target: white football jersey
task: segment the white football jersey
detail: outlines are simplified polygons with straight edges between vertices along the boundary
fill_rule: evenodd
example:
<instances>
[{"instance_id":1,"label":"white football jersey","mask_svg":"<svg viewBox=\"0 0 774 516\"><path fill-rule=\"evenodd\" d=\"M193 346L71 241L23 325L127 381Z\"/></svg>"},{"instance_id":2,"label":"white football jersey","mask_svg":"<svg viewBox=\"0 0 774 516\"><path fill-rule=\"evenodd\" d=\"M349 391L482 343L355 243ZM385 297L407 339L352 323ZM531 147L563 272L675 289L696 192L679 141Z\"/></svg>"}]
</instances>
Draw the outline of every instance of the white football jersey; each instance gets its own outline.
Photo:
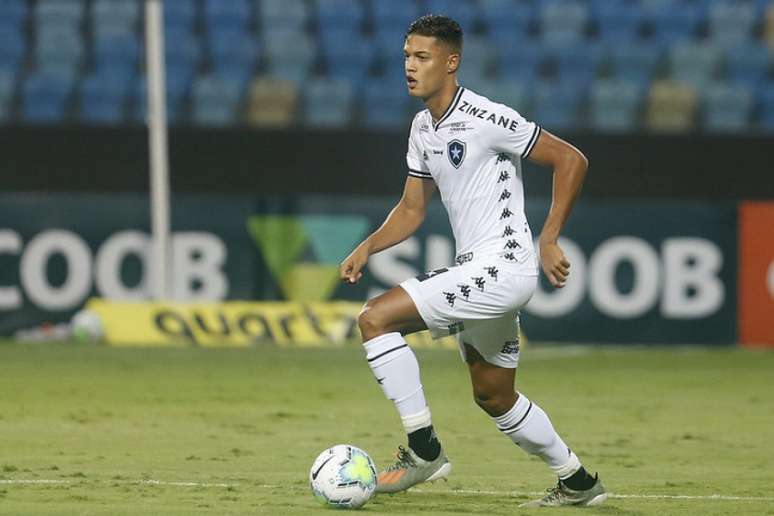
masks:
<instances>
[{"instance_id":1,"label":"white football jersey","mask_svg":"<svg viewBox=\"0 0 774 516\"><path fill-rule=\"evenodd\" d=\"M452 103L436 124L428 109L417 113L412 123L408 144L407 161L410 176L435 181L448 214L456 243L456 262L460 264L484 256L496 255L511 263L523 265L519 270L525 274L537 275L537 263L530 229L525 214L521 159L528 157L540 134L540 127L522 117L519 113L505 105L497 103L459 86Z\"/></svg>"}]
</instances>

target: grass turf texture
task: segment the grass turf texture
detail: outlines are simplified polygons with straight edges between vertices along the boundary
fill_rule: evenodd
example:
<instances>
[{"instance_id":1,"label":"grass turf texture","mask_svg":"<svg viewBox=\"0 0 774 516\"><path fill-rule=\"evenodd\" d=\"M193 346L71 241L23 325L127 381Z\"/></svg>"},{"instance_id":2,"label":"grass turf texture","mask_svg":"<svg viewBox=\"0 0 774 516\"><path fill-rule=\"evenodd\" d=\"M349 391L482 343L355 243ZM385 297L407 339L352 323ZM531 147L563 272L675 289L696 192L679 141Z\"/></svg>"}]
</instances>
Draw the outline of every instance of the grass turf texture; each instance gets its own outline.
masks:
<instances>
[{"instance_id":1,"label":"grass turf texture","mask_svg":"<svg viewBox=\"0 0 774 516\"><path fill-rule=\"evenodd\" d=\"M152 349L116 349L69 344L31 345L0 343L0 514L273 514L327 514L310 495L306 478L313 458L326 447L339 443L352 443L367 450L380 468L389 462L396 445L405 441L397 414L382 394L358 349ZM612 498L604 507L585 509L582 514L774 514L774 461L769 444L774 440L774 403L771 396L774 353L677 348L531 348L525 350L517 378L520 389L546 409L558 430L591 471L599 470L610 492L617 494L753 497L745 500L694 498ZM376 497L363 510L369 514L529 514L515 507L555 482L541 462L528 457L497 431L490 419L473 404L466 370L455 351L419 351L423 380L437 429L455 468L448 483L425 485L407 493ZM25 480L57 483L19 483Z\"/></svg>"}]
</instances>

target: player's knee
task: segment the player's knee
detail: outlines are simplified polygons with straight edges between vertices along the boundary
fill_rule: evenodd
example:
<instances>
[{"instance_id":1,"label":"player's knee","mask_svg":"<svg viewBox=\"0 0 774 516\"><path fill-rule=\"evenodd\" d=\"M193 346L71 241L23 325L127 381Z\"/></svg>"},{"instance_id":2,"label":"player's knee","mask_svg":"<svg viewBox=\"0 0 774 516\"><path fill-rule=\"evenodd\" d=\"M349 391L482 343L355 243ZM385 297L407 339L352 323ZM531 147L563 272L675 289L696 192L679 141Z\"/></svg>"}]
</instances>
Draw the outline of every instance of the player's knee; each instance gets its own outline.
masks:
<instances>
[{"instance_id":1,"label":"player's knee","mask_svg":"<svg viewBox=\"0 0 774 516\"><path fill-rule=\"evenodd\" d=\"M474 392L474 400L477 405L491 416L498 416L503 414L512 408L513 404L512 396L503 394L485 389L476 389Z\"/></svg>"},{"instance_id":2,"label":"player's knee","mask_svg":"<svg viewBox=\"0 0 774 516\"><path fill-rule=\"evenodd\" d=\"M380 310L373 304L369 301L362 308L358 316L358 324L363 340L367 341L385 333L385 324L384 317L380 314Z\"/></svg>"}]
</instances>

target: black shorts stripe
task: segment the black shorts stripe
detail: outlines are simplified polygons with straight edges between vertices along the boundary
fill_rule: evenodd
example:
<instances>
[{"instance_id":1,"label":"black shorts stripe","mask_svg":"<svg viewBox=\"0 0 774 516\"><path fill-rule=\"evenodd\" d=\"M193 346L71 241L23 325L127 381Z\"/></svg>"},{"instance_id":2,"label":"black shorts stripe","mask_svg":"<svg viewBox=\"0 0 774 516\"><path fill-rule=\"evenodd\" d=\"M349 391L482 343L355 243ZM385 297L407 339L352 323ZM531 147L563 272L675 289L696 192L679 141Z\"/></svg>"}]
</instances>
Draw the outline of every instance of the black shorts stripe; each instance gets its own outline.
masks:
<instances>
[{"instance_id":1,"label":"black shorts stripe","mask_svg":"<svg viewBox=\"0 0 774 516\"><path fill-rule=\"evenodd\" d=\"M534 147L539 137L541 130L540 126L536 125L532 135L528 143L522 156L525 160L529 155Z\"/></svg>"},{"instance_id":2,"label":"black shorts stripe","mask_svg":"<svg viewBox=\"0 0 774 516\"><path fill-rule=\"evenodd\" d=\"M367 359L368 362L371 362L383 356L395 351L403 348L408 347L407 344L402 344L404 345L397 346L378 355L371 358Z\"/></svg>"},{"instance_id":3,"label":"black shorts stripe","mask_svg":"<svg viewBox=\"0 0 774 516\"><path fill-rule=\"evenodd\" d=\"M526 418L530 412L533 405L531 401L530 402L529 406L527 410L520 420L515 424L505 429L501 429L502 432L507 433L508 433L517 429Z\"/></svg>"}]
</instances>

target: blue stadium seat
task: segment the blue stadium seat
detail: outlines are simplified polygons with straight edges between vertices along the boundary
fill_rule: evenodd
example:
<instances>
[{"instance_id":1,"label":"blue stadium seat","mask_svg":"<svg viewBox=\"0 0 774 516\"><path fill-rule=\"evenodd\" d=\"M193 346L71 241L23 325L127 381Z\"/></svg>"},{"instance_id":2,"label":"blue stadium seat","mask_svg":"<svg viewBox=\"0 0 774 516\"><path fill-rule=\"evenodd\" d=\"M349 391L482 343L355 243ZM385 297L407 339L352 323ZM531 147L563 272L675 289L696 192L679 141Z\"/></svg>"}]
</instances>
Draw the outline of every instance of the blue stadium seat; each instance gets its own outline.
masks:
<instances>
[{"instance_id":1,"label":"blue stadium seat","mask_svg":"<svg viewBox=\"0 0 774 516\"><path fill-rule=\"evenodd\" d=\"M501 47L499 50L499 76L502 78L513 79L525 82L531 82L542 76L542 71L548 62L548 53L543 49L542 45L536 45L514 45Z\"/></svg>"},{"instance_id":2,"label":"blue stadium seat","mask_svg":"<svg viewBox=\"0 0 774 516\"><path fill-rule=\"evenodd\" d=\"M352 118L353 100L353 89L350 82L336 79L316 79L306 85L304 91L304 124L313 127L339 128L347 126Z\"/></svg>"},{"instance_id":3,"label":"blue stadium seat","mask_svg":"<svg viewBox=\"0 0 774 516\"><path fill-rule=\"evenodd\" d=\"M38 30L50 27L64 27L68 28L79 29L83 21L85 12L83 0L46 0L48 1L37 2L34 13L35 23Z\"/></svg>"},{"instance_id":4,"label":"blue stadium seat","mask_svg":"<svg viewBox=\"0 0 774 516\"><path fill-rule=\"evenodd\" d=\"M719 82L709 85L703 92L703 103L704 113L703 124L705 129L716 132L741 132L747 128L752 111L753 103L753 91L742 85Z\"/></svg>"},{"instance_id":5,"label":"blue stadium seat","mask_svg":"<svg viewBox=\"0 0 774 516\"><path fill-rule=\"evenodd\" d=\"M129 66L124 63L107 60L96 64L90 75L101 81L110 88L123 94L129 96L134 92L132 85L136 83L139 74L137 66Z\"/></svg>"},{"instance_id":6,"label":"blue stadium seat","mask_svg":"<svg viewBox=\"0 0 774 516\"><path fill-rule=\"evenodd\" d=\"M49 31L37 33L38 39L35 50L35 63L38 71L47 76L55 75L66 81L73 82L80 71L84 58L84 44L80 31L64 30L56 30L52 27Z\"/></svg>"},{"instance_id":7,"label":"blue stadium seat","mask_svg":"<svg viewBox=\"0 0 774 516\"><path fill-rule=\"evenodd\" d=\"M213 67L219 69L228 69L236 71L240 68L244 70L240 75L251 73L260 54L261 45L253 32L238 29L234 30L220 30L208 33L209 58Z\"/></svg>"},{"instance_id":8,"label":"blue stadium seat","mask_svg":"<svg viewBox=\"0 0 774 516\"><path fill-rule=\"evenodd\" d=\"M378 75L391 82L394 84L402 82L405 84L406 77L405 64L405 59L401 49L400 52L387 55L382 55L379 60L377 60L379 72Z\"/></svg>"},{"instance_id":9,"label":"blue stadium seat","mask_svg":"<svg viewBox=\"0 0 774 516\"><path fill-rule=\"evenodd\" d=\"M208 28L213 26L246 29L251 21L251 9L248 0L204 0L204 19Z\"/></svg>"},{"instance_id":10,"label":"blue stadium seat","mask_svg":"<svg viewBox=\"0 0 774 516\"><path fill-rule=\"evenodd\" d=\"M652 9L646 9L646 15L653 25L653 38L657 41L668 44L672 44L682 41L691 40L695 38L702 21L701 7L698 3L683 0L676 2L654 2Z\"/></svg>"},{"instance_id":11,"label":"blue stadium seat","mask_svg":"<svg viewBox=\"0 0 774 516\"><path fill-rule=\"evenodd\" d=\"M0 27L0 66L9 67L14 67L18 66L24 56L26 49L25 40L19 27Z\"/></svg>"},{"instance_id":12,"label":"blue stadium seat","mask_svg":"<svg viewBox=\"0 0 774 516\"><path fill-rule=\"evenodd\" d=\"M754 89L766 78L771 67L772 59L772 54L767 46L756 43L752 44L739 46L728 48L724 50L726 76L730 81L743 84Z\"/></svg>"},{"instance_id":13,"label":"blue stadium seat","mask_svg":"<svg viewBox=\"0 0 774 516\"><path fill-rule=\"evenodd\" d=\"M631 43L639 38L644 22L644 14L642 9L635 3L624 1L604 0L593 3L592 9L597 26L599 38L606 43L611 45Z\"/></svg>"},{"instance_id":14,"label":"blue stadium seat","mask_svg":"<svg viewBox=\"0 0 774 516\"><path fill-rule=\"evenodd\" d=\"M595 44L580 41L571 46L563 46L549 50L550 54L554 60L557 78L561 81L573 84L580 88L586 89L596 77L600 64L602 55L600 47Z\"/></svg>"},{"instance_id":15,"label":"blue stadium seat","mask_svg":"<svg viewBox=\"0 0 774 516\"><path fill-rule=\"evenodd\" d=\"M316 3L318 24L321 28L326 27L352 30L361 28L364 18L364 14L363 4L357 0L318 0Z\"/></svg>"},{"instance_id":16,"label":"blue stadium seat","mask_svg":"<svg viewBox=\"0 0 774 516\"><path fill-rule=\"evenodd\" d=\"M193 0L167 0L163 2L164 12L164 22L166 30L171 30L191 32L196 22L197 15L196 2Z\"/></svg>"},{"instance_id":17,"label":"blue stadium seat","mask_svg":"<svg viewBox=\"0 0 774 516\"><path fill-rule=\"evenodd\" d=\"M572 129L578 126L580 122L580 109L582 101L585 100L585 92L571 84L557 82L541 81L535 88L533 113L535 122L549 129Z\"/></svg>"},{"instance_id":18,"label":"blue stadium seat","mask_svg":"<svg viewBox=\"0 0 774 516\"><path fill-rule=\"evenodd\" d=\"M481 17L485 26L487 35L499 45L518 44L528 32L536 17L535 3L528 0L480 0L479 4Z\"/></svg>"},{"instance_id":19,"label":"blue stadium seat","mask_svg":"<svg viewBox=\"0 0 774 516\"><path fill-rule=\"evenodd\" d=\"M529 117L531 112L531 84L516 80L491 80L474 90L490 99L491 101L504 104L520 113L523 117Z\"/></svg>"},{"instance_id":20,"label":"blue stadium seat","mask_svg":"<svg viewBox=\"0 0 774 516\"><path fill-rule=\"evenodd\" d=\"M165 46L165 58L168 63L184 66L193 67L197 65L202 54L200 38L182 28L177 28L173 29L167 29L165 36L165 41L168 42Z\"/></svg>"},{"instance_id":21,"label":"blue stadium seat","mask_svg":"<svg viewBox=\"0 0 774 516\"><path fill-rule=\"evenodd\" d=\"M638 125L640 110L643 104L644 96L644 90L640 83L621 78L614 79L602 79L595 82L591 88L590 109L590 124L592 128L604 131L617 132L634 131Z\"/></svg>"},{"instance_id":22,"label":"blue stadium seat","mask_svg":"<svg viewBox=\"0 0 774 516\"><path fill-rule=\"evenodd\" d=\"M404 39L408 25L408 23L398 25L382 24L376 27L373 34L373 41L374 47L377 53L383 56L389 56L398 54L402 56L403 52Z\"/></svg>"},{"instance_id":23,"label":"blue stadium seat","mask_svg":"<svg viewBox=\"0 0 774 516\"><path fill-rule=\"evenodd\" d=\"M556 46L573 44L585 38L587 28L589 20L589 11L586 3L575 0L557 0L541 4L539 15L541 27L541 37L543 42L552 46Z\"/></svg>"},{"instance_id":24,"label":"blue stadium seat","mask_svg":"<svg viewBox=\"0 0 774 516\"><path fill-rule=\"evenodd\" d=\"M473 36L466 39L464 43L464 58L461 63L460 69L461 73L483 77L491 75L493 71L493 67L499 62L497 47L490 41L485 38Z\"/></svg>"},{"instance_id":25,"label":"blue stadium seat","mask_svg":"<svg viewBox=\"0 0 774 516\"><path fill-rule=\"evenodd\" d=\"M80 119L85 122L95 124L118 124L124 120L124 110L130 83L124 82L119 82L115 76L102 76L98 74L91 74L82 80L79 90Z\"/></svg>"},{"instance_id":26,"label":"blue stadium seat","mask_svg":"<svg viewBox=\"0 0 774 516\"><path fill-rule=\"evenodd\" d=\"M95 37L93 49L95 60L100 63L105 62L112 62L125 64L127 66L136 66L140 59L140 41L136 33L110 32L109 33L99 34Z\"/></svg>"},{"instance_id":27,"label":"blue stadium seat","mask_svg":"<svg viewBox=\"0 0 774 516\"><path fill-rule=\"evenodd\" d=\"M753 37L753 31L756 20L756 8L751 2L723 0L713 2L709 8L709 34L714 44L725 47L734 46L750 43Z\"/></svg>"},{"instance_id":28,"label":"blue stadium seat","mask_svg":"<svg viewBox=\"0 0 774 516\"><path fill-rule=\"evenodd\" d=\"M392 0L388 2L380 1L372 2L372 15L373 27L377 30L382 26L399 27L405 32L410 22L419 17L421 12L417 1L413 0Z\"/></svg>"},{"instance_id":29,"label":"blue stadium seat","mask_svg":"<svg viewBox=\"0 0 774 516\"><path fill-rule=\"evenodd\" d=\"M120 33L134 32L140 20L140 3L133 1L116 2L115 0L95 0L92 6L92 12L93 32L97 34Z\"/></svg>"},{"instance_id":30,"label":"blue stadium seat","mask_svg":"<svg viewBox=\"0 0 774 516\"><path fill-rule=\"evenodd\" d=\"M302 32L305 28L310 17L310 11L307 3L303 0L256 0L257 6L257 10L260 21L260 26L265 29L271 27L281 30L294 30Z\"/></svg>"},{"instance_id":31,"label":"blue stadium seat","mask_svg":"<svg viewBox=\"0 0 774 516\"><path fill-rule=\"evenodd\" d=\"M74 66L80 64L84 56L84 42L80 31L69 28L65 28L59 29L52 26L50 29L38 32L35 50L37 63L46 63L50 62L63 63L68 63Z\"/></svg>"},{"instance_id":32,"label":"blue stadium seat","mask_svg":"<svg viewBox=\"0 0 774 516\"><path fill-rule=\"evenodd\" d=\"M361 102L362 122L366 127L375 128L402 128L406 130L411 119L409 108L411 104L406 88L405 81L387 80L377 78L369 81L363 89L363 95Z\"/></svg>"},{"instance_id":33,"label":"blue stadium seat","mask_svg":"<svg viewBox=\"0 0 774 516\"><path fill-rule=\"evenodd\" d=\"M722 60L722 55L720 49L708 43L683 42L675 45L669 51L669 57L670 76L673 80L691 85L698 90L715 79L718 74Z\"/></svg>"},{"instance_id":34,"label":"blue stadium seat","mask_svg":"<svg viewBox=\"0 0 774 516\"><path fill-rule=\"evenodd\" d=\"M0 29L14 28L18 30L26 20L28 15L28 10L26 0L3 0L0 4Z\"/></svg>"},{"instance_id":35,"label":"blue stadium seat","mask_svg":"<svg viewBox=\"0 0 774 516\"><path fill-rule=\"evenodd\" d=\"M316 47L307 36L291 31L284 34L277 32L265 38L266 54L268 59L267 68L270 75L276 78L288 80L297 84L303 81L310 75L315 55Z\"/></svg>"},{"instance_id":36,"label":"blue stadium seat","mask_svg":"<svg viewBox=\"0 0 774 516\"><path fill-rule=\"evenodd\" d=\"M651 80L655 75L664 53L663 47L659 44L655 44L642 42L636 45L615 45L610 48L610 56L611 74L615 77L630 80L641 83L645 83Z\"/></svg>"},{"instance_id":37,"label":"blue stadium seat","mask_svg":"<svg viewBox=\"0 0 774 516\"><path fill-rule=\"evenodd\" d=\"M72 81L57 75L49 75L42 72L28 76L22 87L22 117L25 121L33 123L56 123L62 121L65 117L68 98L72 89Z\"/></svg>"},{"instance_id":38,"label":"blue stadium seat","mask_svg":"<svg viewBox=\"0 0 774 516\"><path fill-rule=\"evenodd\" d=\"M320 49L329 77L333 78L346 79L354 83L361 81L368 73L374 59L374 48L370 41L363 38L359 31L351 31L347 29L330 29L320 34L323 41Z\"/></svg>"},{"instance_id":39,"label":"blue stadium seat","mask_svg":"<svg viewBox=\"0 0 774 516\"><path fill-rule=\"evenodd\" d=\"M479 17L477 5L469 0L427 0L425 4L426 6L425 13L442 14L452 18L460 24L464 33L470 34Z\"/></svg>"},{"instance_id":40,"label":"blue stadium seat","mask_svg":"<svg viewBox=\"0 0 774 516\"><path fill-rule=\"evenodd\" d=\"M242 99L244 91L243 85L228 76L206 75L195 79L191 95L191 119L194 124L206 126L223 126L235 124L237 115L237 108Z\"/></svg>"}]
</instances>

